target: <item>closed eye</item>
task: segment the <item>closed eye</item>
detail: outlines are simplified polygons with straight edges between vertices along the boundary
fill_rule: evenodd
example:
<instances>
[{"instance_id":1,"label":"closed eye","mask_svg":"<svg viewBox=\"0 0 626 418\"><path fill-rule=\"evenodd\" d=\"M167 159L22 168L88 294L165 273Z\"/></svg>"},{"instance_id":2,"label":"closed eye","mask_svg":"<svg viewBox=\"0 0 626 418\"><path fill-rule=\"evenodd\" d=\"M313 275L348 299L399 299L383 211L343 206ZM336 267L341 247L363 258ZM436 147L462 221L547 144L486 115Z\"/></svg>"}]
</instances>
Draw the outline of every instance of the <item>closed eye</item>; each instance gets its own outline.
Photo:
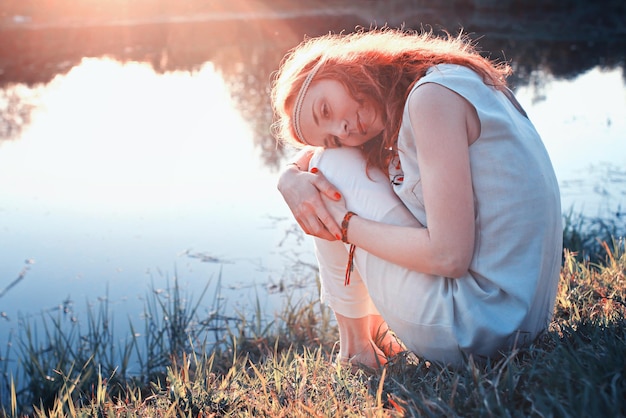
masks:
<instances>
[{"instance_id":1,"label":"closed eye","mask_svg":"<svg viewBox=\"0 0 626 418\"><path fill-rule=\"evenodd\" d=\"M328 104L323 104L321 110L322 117L327 118L329 117L329 109L327 105Z\"/></svg>"}]
</instances>

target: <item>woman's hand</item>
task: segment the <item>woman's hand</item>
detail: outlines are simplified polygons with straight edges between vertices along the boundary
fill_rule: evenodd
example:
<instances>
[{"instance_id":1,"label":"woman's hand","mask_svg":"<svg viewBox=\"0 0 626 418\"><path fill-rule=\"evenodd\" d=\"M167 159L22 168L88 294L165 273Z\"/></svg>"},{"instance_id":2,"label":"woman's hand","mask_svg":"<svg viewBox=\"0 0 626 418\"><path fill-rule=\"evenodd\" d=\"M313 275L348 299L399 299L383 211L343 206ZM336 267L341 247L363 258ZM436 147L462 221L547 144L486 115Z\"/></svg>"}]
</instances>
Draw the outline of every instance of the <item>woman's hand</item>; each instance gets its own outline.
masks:
<instances>
[{"instance_id":1,"label":"woman's hand","mask_svg":"<svg viewBox=\"0 0 626 418\"><path fill-rule=\"evenodd\" d=\"M332 199L321 193L322 200L325 206L337 225L341 224L345 215L346 215L347 211L345 200L342 198L336 199L334 198ZM341 233L337 238L337 239L341 239Z\"/></svg>"},{"instance_id":2,"label":"woman's hand","mask_svg":"<svg viewBox=\"0 0 626 418\"><path fill-rule=\"evenodd\" d=\"M313 169L311 173L300 170L293 164L280 175L278 183L278 189L300 226L306 234L329 240L336 240L341 238L341 230L337 222L323 201L322 196L330 202L341 200L341 194L321 173Z\"/></svg>"}]
</instances>

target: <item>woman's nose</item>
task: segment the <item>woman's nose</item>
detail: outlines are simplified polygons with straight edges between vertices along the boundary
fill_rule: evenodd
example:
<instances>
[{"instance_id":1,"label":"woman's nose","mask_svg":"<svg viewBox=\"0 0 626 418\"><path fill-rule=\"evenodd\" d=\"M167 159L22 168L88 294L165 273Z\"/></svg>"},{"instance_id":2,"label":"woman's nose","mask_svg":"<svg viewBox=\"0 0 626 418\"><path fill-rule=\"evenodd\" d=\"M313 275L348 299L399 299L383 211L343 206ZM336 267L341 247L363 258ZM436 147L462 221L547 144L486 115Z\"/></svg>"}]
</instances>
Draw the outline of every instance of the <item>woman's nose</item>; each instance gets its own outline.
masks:
<instances>
[{"instance_id":1,"label":"woman's nose","mask_svg":"<svg viewBox=\"0 0 626 418\"><path fill-rule=\"evenodd\" d=\"M350 134L350 133L347 120L340 120L336 125L334 134L338 137L342 139L343 139L347 138Z\"/></svg>"}]
</instances>

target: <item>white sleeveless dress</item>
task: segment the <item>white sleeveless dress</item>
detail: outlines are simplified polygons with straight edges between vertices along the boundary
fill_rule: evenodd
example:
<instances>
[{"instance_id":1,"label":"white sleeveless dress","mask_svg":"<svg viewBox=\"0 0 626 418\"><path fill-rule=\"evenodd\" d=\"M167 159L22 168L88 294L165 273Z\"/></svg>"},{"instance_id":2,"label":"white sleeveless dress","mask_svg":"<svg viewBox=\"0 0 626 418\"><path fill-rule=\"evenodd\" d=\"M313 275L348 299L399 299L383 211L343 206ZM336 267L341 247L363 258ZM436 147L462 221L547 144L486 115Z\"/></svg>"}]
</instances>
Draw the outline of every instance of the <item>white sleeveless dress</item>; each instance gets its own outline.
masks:
<instances>
[{"instance_id":1,"label":"white sleeveless dress","mask_svg":"<svg viewBox=\"0 0 626 418\"><path fill-rule=\"evenodd\" d=\"M455 279L425 274L404 268L357 249L355 255L355 270L349 286L343 286L347 255L346 244L314 239L322 284L322 298L337 312L351 318L379 312L408 349L429 360L458 365L469 353L477 357L492 356L513 346L527 344L546 328L552 316L562 257L562 218L558 185L547 151L532 124L505 94L484 84L476 73L462 66L445 64L433 67L416 84L411 93L425 83L437 83L459 94L475 107L480 121L481 135L469 148L475 207L475 246L470 268L463 277ZM427 225L414 137L406 106L398 139L399 161L393 162L390 172L391 180L379 171L370 169L370 179L365 174L365 162L357 148L321 149L311 161L344 195L349 209L366 218L400 225Z\"/></svg>"}]
</instances>

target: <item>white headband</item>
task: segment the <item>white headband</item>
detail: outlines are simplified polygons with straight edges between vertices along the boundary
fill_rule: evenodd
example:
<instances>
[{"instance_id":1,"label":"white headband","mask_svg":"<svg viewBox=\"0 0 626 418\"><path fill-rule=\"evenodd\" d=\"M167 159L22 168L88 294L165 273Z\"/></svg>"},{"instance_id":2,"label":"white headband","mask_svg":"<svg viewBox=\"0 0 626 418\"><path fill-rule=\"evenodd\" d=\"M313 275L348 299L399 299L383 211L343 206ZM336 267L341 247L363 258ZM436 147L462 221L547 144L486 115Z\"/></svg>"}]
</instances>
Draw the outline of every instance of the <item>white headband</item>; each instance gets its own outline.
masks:
<instances>
[{"instance_id":1,"label":"white headband","mask_svg":"<svg viewBox=\"0 0 626 418\"><path fill-rule=\"evenodd\" d=\"M302 108L303 101L307 91L311 83L313 78L323 64L323 60L321 58L317 64L313 67L305 79L297 96L294 107L292 120L294 129L297 136L303 143L308 145L305 139L301 129L300 122L300 116Z\"/></svg>"}]
</instances>

